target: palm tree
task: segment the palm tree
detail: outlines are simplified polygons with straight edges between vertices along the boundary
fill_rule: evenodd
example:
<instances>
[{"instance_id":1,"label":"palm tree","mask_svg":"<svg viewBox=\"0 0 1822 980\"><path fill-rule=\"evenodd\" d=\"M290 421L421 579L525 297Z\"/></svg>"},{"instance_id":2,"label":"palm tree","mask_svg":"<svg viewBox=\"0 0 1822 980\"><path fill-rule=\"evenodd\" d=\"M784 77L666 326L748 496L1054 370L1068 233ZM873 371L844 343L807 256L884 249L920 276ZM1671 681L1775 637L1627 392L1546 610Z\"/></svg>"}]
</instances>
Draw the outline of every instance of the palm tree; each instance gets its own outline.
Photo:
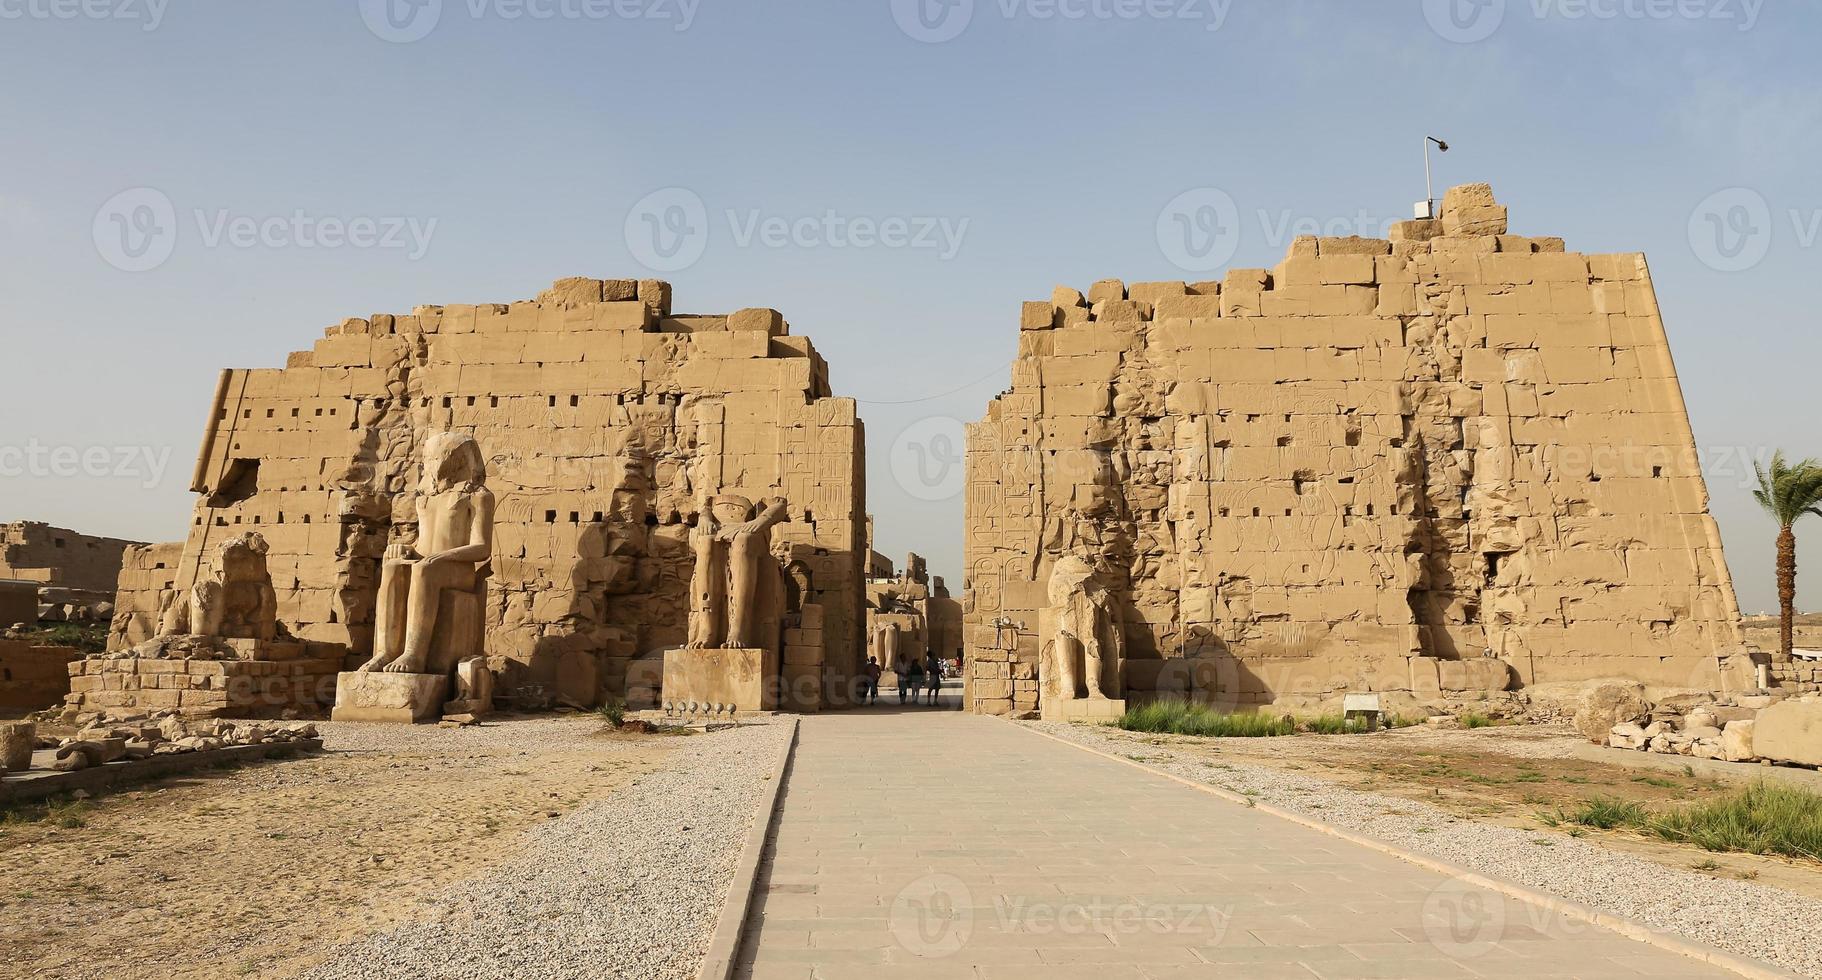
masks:
<instances>
[{"instance_id":1,"label":"palm tree","mask_svg":"<svg viewBox=\"0 0 1822 980\"><path fill-rule=\"evenodd\" d=\"M1754 498L1778 523L1776 571L1780 608L1780 639L1779 662L1790 662L1793 643L1796 566L1796 547L1793 524L1806 514L1822 516L1822 465L1814 459L1806 459L1794 466L1786 462L1782 451L1777 451L1771 461L1769 471L1755 461L1754 466L1759 486L1753 492Z\"/></svg>"}]
</instances>

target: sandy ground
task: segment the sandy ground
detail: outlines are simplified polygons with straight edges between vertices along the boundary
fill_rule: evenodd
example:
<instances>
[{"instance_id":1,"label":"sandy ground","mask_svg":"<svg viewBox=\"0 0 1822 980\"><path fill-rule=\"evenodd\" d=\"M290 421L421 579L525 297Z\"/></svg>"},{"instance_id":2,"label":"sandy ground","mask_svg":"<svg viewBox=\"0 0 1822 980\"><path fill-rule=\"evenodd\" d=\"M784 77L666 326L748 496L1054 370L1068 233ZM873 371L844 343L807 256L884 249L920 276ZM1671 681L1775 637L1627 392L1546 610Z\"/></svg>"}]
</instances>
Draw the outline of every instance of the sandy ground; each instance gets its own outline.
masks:
<instances>
[{"instance_id":1,"label":"sandy ground","mask_svg":"<svg viewBox=\"0 0 1822 980\"><path fill-rule=\"evenodd\" d=\"M0 823L0 977L87 980L296 976L340 942L410 920L434 892L512 859L524 846L519 833L602 797L660 767L684 736L630 736L605 731L599 718L517 720L461 730L321 724L328 751L320 756L192 776L97 800L69 818Z\"/></svg>"},{"instance_id":2,"label":"sandy ground","mask_svg":"<svg viewBox=\"0 0 1822 980\"><path fill-rule=\"evenodd\" d=\"M1597 749L1580 737L1550 726L1516 726L1461 730L1408 729L1365 736L1303 736L1262 739L1198 739L1108 731L1111 736L1136 746L1157 745L1202 756L1216 769L1228 761L1301 773L1348 788L1427 804L1459 818L1524 829L1546 829L1543 815L1575 807L1597 797L1636 801L1653 808L1713 799L1757 778L1785 778L1822 792L1816 773ZM1720 854L1623 830L1586 830L1583 839L1651 860L1667 867L1771 885L1814 898L1822 898L1822 864L1743 854Z\"/></svg>"}]
</instances>

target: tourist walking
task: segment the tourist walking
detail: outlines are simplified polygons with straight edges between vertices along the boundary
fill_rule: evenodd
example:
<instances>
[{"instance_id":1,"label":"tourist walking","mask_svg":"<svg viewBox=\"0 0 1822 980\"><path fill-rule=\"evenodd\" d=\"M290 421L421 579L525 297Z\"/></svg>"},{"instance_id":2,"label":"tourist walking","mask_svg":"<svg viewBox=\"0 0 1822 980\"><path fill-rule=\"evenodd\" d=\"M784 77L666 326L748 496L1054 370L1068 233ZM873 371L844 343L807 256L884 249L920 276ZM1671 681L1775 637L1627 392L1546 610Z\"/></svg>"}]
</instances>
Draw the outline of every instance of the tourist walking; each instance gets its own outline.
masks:
<instances>
[{"instance_id":1,"label":"tourist walking","mask_svg":"<svg viewBox=\"0 0 1822 980\"><path fill-rule=\"evenodd\" d=\"M864 671L863 685L861 695L861 703L866 704L876 704L882 670L876 659L870 657Z\"/></svg>"},{"instance_id":2,"label":"tourist walking","mask_svg":"<svg viewBox=\"0 0 1822 980\"><path fill-rule=\"evenodd\" d=\"M928 698L927 703L931 705L937 704L939 698L943 673L941 661L934 653L929 653L927 657L925 676L925 681Z\"/></svg>"},{"instance_id":3,"label":"tourist walking","mask_svg":"<svg viewBox=\"0 0 1822 980\"><path fill-rule=\"evenodd\" d=\"M923 685L924 667L921 661L912 659L908 672L902 669L899 673L899 700L902 706L909 696L915 704L919 692Z\"/></svg>"}]
</instances>

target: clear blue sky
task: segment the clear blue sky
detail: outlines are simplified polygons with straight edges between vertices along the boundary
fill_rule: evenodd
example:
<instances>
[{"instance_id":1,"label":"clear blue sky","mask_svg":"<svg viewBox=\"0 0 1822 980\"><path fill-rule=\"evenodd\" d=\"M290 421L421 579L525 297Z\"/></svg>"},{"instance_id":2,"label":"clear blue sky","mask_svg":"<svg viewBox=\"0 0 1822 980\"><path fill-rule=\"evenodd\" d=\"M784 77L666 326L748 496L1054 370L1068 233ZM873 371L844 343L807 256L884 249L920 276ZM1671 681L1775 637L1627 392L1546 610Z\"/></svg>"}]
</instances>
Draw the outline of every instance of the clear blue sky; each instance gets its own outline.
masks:
<instances>
[{"instance_id":1,"label":"clear blue sky","mask_svg":"<svg viewBox=\"0 0 1822 980\"><path fill-rule=\"evenodd\" d=\"M1292 235L1318 222L1349 232L1406 216L1423 191L1419 139L1432 131L1456 146L1437 162L1438 184L1491 181L1523 234L1560 235L1580 250L1649 252L1742 600L1749 612L1772 605L1770 526L1745 495L1741 458L1776 447L1822 455L1811 380L1818 357L1822 128L1817 6L1788 0L952 0L568 0L445 0L415 7L343 0L0 0L0 307L6 375L0 433L0 519L30 518L137 539L180 537L191 504L185 485L217 369L277 365L342 317L436 303L527 299L560 275L649 276L662 264L684 311L776 306L828 356L838 392L859 397L870 434L870 498L886 553L924 552L937 573L959 579L962 496L941 463L960 447L944 440L1006 385L1020 300L1046 297L1054 283L1201 277L1174 264L1166 205L1183 192L1211 187L1234 201L1233 264L1273 265ZM28 448L168 453L162 476L146 461L30 462ZM1822 607L1822 520L1799 531L1815 542L1802 604Z\"/></svg>"}]
</instances>

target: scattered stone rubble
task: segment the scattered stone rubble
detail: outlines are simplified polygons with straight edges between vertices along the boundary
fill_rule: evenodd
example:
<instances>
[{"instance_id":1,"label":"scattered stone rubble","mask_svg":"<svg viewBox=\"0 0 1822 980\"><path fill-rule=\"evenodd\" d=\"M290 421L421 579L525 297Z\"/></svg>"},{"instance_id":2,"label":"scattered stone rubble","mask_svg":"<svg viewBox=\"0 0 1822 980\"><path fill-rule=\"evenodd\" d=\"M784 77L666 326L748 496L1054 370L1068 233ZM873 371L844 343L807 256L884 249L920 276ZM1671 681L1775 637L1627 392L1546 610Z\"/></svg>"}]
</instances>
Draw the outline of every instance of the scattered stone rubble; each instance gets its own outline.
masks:
<instances>
[{"instance_id":1,"label":"scattered stone rubble","mask_svg":"<svg viewBox=\"0 0 1822 980\"><path fill-rule=\"evenodd\" d=\"M1756 762L1822 767L1822 695L1790 696L1787 692L1761 690L1717 697L1693 692L1670 696L1653 703L1645 698L1641 684L1615 681L1590 687L1575 718L1576 728L1593 742L1616 748L1731 762Z\"/></svg>"},{"instance_id":2,"label":"scattered stone rubble","mask_svg":"<svg viewBox=\"0 0 1822 980\"><path fill-rule=\"evenodd\" d=\"M315 724L304 722L266 724L219 721L188 721L173 714L125 726L86 727L70 737L36 736L30 723L0 727L0 748L4 748L5 771L14 772L30 769L30 748L25 749L24 764L17 764L20 745L56 750L52 768L58 771L76 771L121 761L136 761L156 756L215 750L229 747L305 741L319 737Z\"/></svg>"}]
</instances>

